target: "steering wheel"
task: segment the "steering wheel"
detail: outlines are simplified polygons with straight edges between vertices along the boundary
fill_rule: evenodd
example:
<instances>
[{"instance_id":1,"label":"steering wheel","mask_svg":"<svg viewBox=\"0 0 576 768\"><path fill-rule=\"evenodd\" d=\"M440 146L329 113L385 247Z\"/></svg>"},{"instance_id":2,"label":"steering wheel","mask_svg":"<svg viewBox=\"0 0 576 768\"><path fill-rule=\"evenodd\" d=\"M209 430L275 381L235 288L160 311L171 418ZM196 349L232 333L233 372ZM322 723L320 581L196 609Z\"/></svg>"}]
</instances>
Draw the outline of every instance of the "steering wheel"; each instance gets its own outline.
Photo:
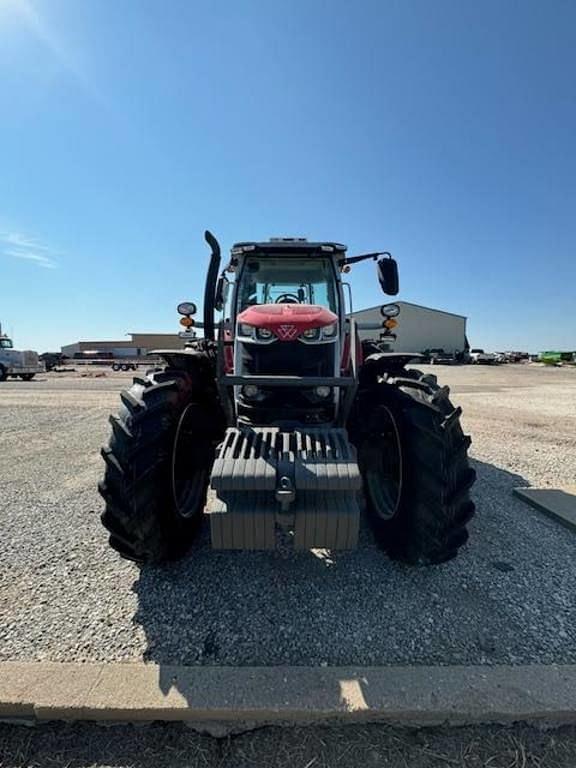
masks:
<instances>
[{"instance_id":1,"label":"steering wheel","mask_svg":"<svg viewBox=\"0 0 576 768\"><path fill-rule=\"evenodd\" d=\"M296 294L285 293L280 295L279 295L275 301L276 304L285 303L292 303L299 304L300 300Z\"/></svg>"}]
</instances>

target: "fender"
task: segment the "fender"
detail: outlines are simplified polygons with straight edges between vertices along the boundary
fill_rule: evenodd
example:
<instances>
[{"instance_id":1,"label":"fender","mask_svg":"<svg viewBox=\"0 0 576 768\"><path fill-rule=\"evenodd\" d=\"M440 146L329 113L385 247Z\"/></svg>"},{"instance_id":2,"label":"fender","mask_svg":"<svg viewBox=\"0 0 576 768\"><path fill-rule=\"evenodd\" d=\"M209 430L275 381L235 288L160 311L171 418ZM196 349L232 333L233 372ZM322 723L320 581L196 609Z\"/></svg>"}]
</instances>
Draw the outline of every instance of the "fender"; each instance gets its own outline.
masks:
<instances>
[{"instance_id":1,"label":"fender","mask_svg":"<svg viewBox=\"0 0 576 768\"><path fill-rule=\"evenodd\" d=\"M370 355L366 357L360 371L360 385L368 385L376 383L377 378L387 373L397 373L403 369L409 362L414 361L422 360L424 356L420 353L394 352L383 352Z\"/></svg>"}]
</instances>

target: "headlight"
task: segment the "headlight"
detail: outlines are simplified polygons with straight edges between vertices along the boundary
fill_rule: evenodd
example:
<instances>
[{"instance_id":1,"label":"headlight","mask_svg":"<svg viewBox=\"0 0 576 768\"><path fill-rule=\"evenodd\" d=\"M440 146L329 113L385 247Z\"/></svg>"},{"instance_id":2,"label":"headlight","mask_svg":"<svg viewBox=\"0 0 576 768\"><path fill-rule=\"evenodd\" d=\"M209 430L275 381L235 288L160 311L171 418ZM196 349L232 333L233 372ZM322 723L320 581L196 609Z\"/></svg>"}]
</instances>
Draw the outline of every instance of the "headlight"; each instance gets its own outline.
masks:
<instances>
[{"instance_id":1,"label":"headlight","mask_svg":"<svg viewBox=\"0 0 576 768\"><path fill-rule=\"evenodd\" d=\"M383 317L396 317L400 312L400 308L398 304L389 304L381 306L380 310Z\"/></svg>"},{"instance_id":2,"label":"headlight","mask_svg":"<svg viewBox=\"0 0 576 768\"><path fill-rule=\"evenodd\" d=\"M273 336L273 335L272 331L266 328L257 328L256 333L257 338L261 340L270 340Z\"/></svg>"},{"instance_id":3,"label":"headlight","mask_svg":"<svg viewBox=\"0 0 576 768\"><path fill-rule=\"evenodd\" d=\"M240 323L238 326L238 335L245 337L252 337L254 326L248 324Z\"/></svg>"},{"instance_id":4,"label":"headlight","mask_svg":"<svg viewBox=\"0 0 576 768\"><path fill-rule=\"evenodd\" d=\"M337 331L337 323L332 323L332 324L322 327L322 334L324 338L332 338L336 335Z\"/></svg>"},{"instance_id":5,"label":"headlight","mask_svg":"<svg viewBox=\"0 0 576 768\"><path fill-rule=\"evenodd\" d=\"M310 340L318 340L320 337L320 329L318 328L314 328L312 329L308 329L304 331L302 335L305 339Z\"/></svg>"}]
</instances>

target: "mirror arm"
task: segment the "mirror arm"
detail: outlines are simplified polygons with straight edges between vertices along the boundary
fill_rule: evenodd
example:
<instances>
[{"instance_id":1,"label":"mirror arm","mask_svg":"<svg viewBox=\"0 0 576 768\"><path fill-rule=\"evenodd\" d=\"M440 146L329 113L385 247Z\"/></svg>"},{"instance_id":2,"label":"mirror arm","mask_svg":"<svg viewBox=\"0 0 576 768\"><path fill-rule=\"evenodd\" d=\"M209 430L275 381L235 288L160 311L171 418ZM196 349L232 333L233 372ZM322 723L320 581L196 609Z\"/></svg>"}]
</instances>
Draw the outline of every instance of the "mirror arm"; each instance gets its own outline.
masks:
<instances>
[{"instance_id":1,"label":"mirror arm","mask_svg":"<svg viewBox=\"0 0 576 768\"><path fill-rule=\"evenodd\" d=\"M380 256L388 256L389 258L393 258L389 252L376 252L345 258L341 264L346 265L356 263L364 260L371 259L376 260Z\"/></svg>"}]
</instances>

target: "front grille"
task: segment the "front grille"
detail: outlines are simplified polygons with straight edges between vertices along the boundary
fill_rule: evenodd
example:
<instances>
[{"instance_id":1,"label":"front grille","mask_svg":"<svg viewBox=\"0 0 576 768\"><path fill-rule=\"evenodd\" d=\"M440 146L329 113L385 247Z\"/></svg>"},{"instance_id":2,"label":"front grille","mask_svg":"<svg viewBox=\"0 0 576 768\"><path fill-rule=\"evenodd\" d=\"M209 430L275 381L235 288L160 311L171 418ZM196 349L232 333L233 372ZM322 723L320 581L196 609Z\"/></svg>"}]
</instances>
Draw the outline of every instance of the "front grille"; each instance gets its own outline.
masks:
<instances>
[{"instance_id":1,"label":"front grille","mask_svg":"<svg viewBox=\"0 0 576 768\"><path fill-rule=\"evenodd\" d=\"M285 375L308 376L333 376L335 368L334 358L336 347L335 343L313 344L305 344L299 341L290 342L274 342L270 344L241 343L242 360L241 365L241 373L247 375Z\"/></svg>"},{"instance_id":2,"label":"front grille","mask_svg":"<svg viewBox=\"0 0 576 768\"><path fill-rule=\"evenodd\" d=\"M38 354L33 351L25 351L22 353L23 359L23 365L28 367L28 366L32 367L38 365Z\"/></svg>"},{"instance_id":3,"label":"front grille","mask_svg":"<svg viewBox=\"0 0 576 768\"><path fill-rule=\"evenodd\" d=\"M271 344L241 344L241 375L298 376L321 376L330 377L334 375L334 359L336 344L326 344L310 345L297 341L292 342L275 342ZM289 422L309 424L319 424L332 421L334 417L334 400L331 396L323 400L315 396L312 388L265 387L260 390L262 397L257 400L249 400L240 393L238 404L238 414L241 420L256 424L273 424L283 422Z\"/></svg>"}]
</instances>

